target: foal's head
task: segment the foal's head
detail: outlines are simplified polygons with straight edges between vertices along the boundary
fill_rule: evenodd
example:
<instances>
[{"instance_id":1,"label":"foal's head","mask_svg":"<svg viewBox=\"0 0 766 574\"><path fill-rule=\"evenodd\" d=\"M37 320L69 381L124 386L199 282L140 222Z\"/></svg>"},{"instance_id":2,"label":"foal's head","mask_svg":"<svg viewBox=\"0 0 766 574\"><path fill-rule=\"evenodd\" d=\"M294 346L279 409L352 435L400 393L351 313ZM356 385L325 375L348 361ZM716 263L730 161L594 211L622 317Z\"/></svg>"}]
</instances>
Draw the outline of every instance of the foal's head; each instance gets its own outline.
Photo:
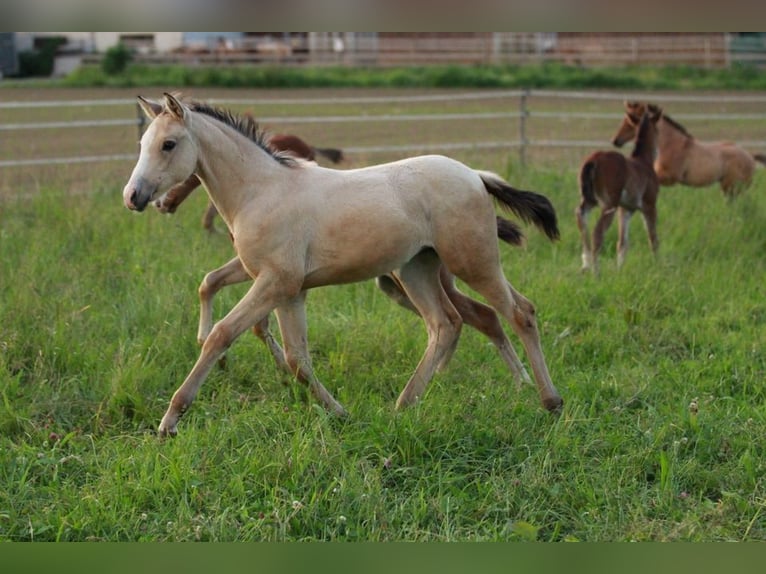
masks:
<instances>
[{"instance_id":1,"label":"foal's head","mask_svg":"<svg viewBox=\"0 0 766 574\"><path fill-rule=\"evenodd\" d=\"M626 143L636 138L642 118L648 113L655 114L659 114L657 122L663 111L656 105L642 102L632 101L625 101L625 114L622 121L611 143L617 147L621 147Z\"/></svg>"},{"instance_id":2,"label":"foal's head","mask_svg":"<svg viewBox=\"0 0 766 574\"><path fill-rule=\"evenodd\" d=\"M139 158L123 192L124 203L129 209L142 211L150 201L169 190L172 186L185 180L195 172L198 152L197 146L188 129L189 110L171 94L166 94L162 104L150 101L139 96L138 100L143 110L152 121L141 138Z\"/></svg>"}]
</instances>

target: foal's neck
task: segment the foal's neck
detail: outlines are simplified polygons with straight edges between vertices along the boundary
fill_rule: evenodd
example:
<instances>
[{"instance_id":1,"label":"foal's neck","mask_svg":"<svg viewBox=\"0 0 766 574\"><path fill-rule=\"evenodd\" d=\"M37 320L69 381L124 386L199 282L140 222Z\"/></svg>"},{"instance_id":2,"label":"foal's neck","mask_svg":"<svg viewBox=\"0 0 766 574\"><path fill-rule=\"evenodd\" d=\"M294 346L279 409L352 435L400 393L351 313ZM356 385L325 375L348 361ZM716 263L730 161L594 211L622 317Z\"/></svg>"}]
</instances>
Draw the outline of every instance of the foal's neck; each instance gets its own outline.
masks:
<instances>
[{"instance_id":1,"label":"foal's neck","mask_svg":"<svg viewBox=\"0 0 766 574\"><path fill-rule=\"evenodd\" d=\"M273 159L256 144L232 128L217 120L195 112L192 124L192 130L199 147L196 172L206 189L211 199L230 228L235 215L250 198L254 197L255 182L267 179L271 171L280 167Z\"/></svg>"},{"instance_id":2,"label":"foal's neck","mask_svg":"<svg viewBox=\"0 0 766 574\"><path fill-rule=\"evenodd\" d=\"M649 164L653 163L655 154L655 150L657 142L657 131L656 126L647 115L641 121L631 157Z\"/></svg>"}]
</instances>

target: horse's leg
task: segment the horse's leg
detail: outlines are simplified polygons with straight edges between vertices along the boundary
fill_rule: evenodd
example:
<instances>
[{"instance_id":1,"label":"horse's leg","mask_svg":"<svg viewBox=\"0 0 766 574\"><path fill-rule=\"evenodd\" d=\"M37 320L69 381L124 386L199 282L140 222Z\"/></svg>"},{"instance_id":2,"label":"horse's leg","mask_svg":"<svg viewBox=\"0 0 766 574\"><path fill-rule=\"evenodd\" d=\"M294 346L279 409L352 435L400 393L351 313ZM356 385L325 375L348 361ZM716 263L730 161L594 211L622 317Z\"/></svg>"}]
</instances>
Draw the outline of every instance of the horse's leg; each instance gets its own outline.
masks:
<instances>
[{"instance_id":1,"label":"horse's leg","mask_svg":"<svg viewBox=\"0 0 766 574\"><path fill-rule=\"evenodd\" d=\"M474 328L489 338L494 345L520 385L522 381L531 382L530 378L502 327L495 310L467 296L456 288L453 275L442 265L440 269L440 279L446 294L460 315L464 323ZM409 299L396 278L395 273L376 278L376 283L381 290L401 306L419 315L421 315ZM454 348L446 354L436 369L440 371L445 368L454 352ZM456 339L454 347L458 344Z\"/></svg>"},{"instance_id":2,"label":"horse's leg","mask_svg":"<svg viewBox=\"0 0 766 574\"><path fill-rule=\"evenodd\" d=\"M201 183L198 177L194 173L184 181L172 187L165 195L154 202L155 207L162 213L174 213L179 205L190 195L192 191L198 187Z\"/></svg>"},{"instance_id":3,"label":"horse's leg","mask_svg":"<svg viewBox=\"0 0 766 574\"><path fill-rule=\"evenodd\" d=\"M212 301L216 293L226 286L252 280L252 278L243 267L239 258L235 257L223 266L206 274L198 290L200 302L200 315L197 338L200 345L202 345L212 329L213 322L212 317ZM269 330L269 321L268 316L253 327L253 333L265 344L275 361L278 368L285 372L291 372L284 358L284 352Z\"/></svg>"},{"instance_id":4,"label":"horse's leg","mask_svg":"<svg viewBox=\"0 0 766 574\"><path fill-rule=\"evenodd\" d=\"M642 210L642 214L651 249L655 257L658 251L659 245L656 224L657 226L657 214L656 205L653 203L645 203Z\"/></svg>"},{"instance_id":5,"label":"horse's leg","mask_svg":"<svg viewBox=\"0 0 766 574\"><path fill-rule=\"evenodd\" d=\"M593 205L583 200L580 205L575 210L576 221L581 236L582 252L582 265L581 270L586 271L592 268L594 263L593 258L593 254L589 232L587 226L587 216Z\"/></svg>"},{"instance_id":6,"label":"horse's leg","mask_svg":"<svg viewBox=\"0 0 766 574\"><path fill-rule=\"evenodd\" d=\"M557 411L563 406L563 401L557 390L553 384L545 362L536 322L534 305L520 293L514 289L512 285L506 281L514 302L514 307L510 322L515 331L522 341L534 373L542 403L548 411Z\"/></svg>"},{"instance_id":7,"label":"horse's leg","mask_svg":"<svg viewBox=\"0 0 766 574\"><path fill-rule=\"evenodd\" d=\"M284 301L285 285L275 274L267 276L260 274L246 294L224 318L215 325L205 340L198 359L188 376L174 394L158 428L160 435L175 435L177 431L177 422L192 403L201 385L215 363L242 333L265 319L276 306Z\"/></svg>"},{"instance_id":8,"label":"horse's leg","mask_svg":"<svg viewBox=\"0 0 766 574\"><path fill-rule=\"evenodd\" d=\"M235 257L222 266L206 274L198 289L200 304L200 313L197 338L199 345L203 344L207 338L213 326L212 311L212 302L216 293L226 286L244 282L252 279L242 265L239 257Z\"/></svg>"},{"instance_id":9,"label":"horse's leg","mask_svg":"<svg viewBox=\"0 0 766 574\"><path fill-rule=\"evenodd\" d=\"M479 268L474 267L474 271L469 271L463 278L471 287L484 296L492 307L509 322L515 332L520 338L524 346L538 389L542 404L548 411L558 411L564 403L552 382L547 368L542 350L536 322L535 311L533 304L517 291L513 287L504 277L499 266L495 273L489 274Z\"/></svg>"},{"instance_id":10,"label":"horse's leg","mask_svg":"<svg viewBox=\"0 0 766 574\"><path fill-rule=\"evenodd\" d=\"M306 292L304 291L287 303L281 305L275 311L282 336L286 369L301 382L307 385L312 393L324 406L327 410L342 417L347 414L343 407L321 383L314 374L307 343L307 325L305 309L305 302Z\"/></svg>"},{"instance_id":11,"label":"horse's leg","mask_svg":"<svg viewBox=\"0 0 766 574\"><path fill-rule=\"evenodd\" d=\"M419 253L399 270L397 275L407 295L424 319L428 333L428 345L416 369L398 398L396 404L397 409L413 404L422 396L437 367L453 350L459 336L462 319L450 301L441 284L439 274L440 260L434 251L427 250Z\"/></svg>"},{"instance_id":12,"label":"horse's leg","mask_svg":"<svg viewBox=\"0 0 766 574\"><path fill-rule=\"evenodd\" d=\"M442 265L440 272L440 279L446 294L457 310L465 324L469 325L488 337L497 349L502 358L513 374L520 388L522 382L532 382L506 334L494 309L469 297L457 289L454 276ZM443 369L451 356L451 354L438 366L439 370Z\"/></svg>"},{"instance_id":13,"label":"horse's leg","mask_svg":"<svg viewBox=\"0 0 766 574\"><path fill-rule=\"evenodd\" d=\"M396 278L394 274L387 274L376 278L376 284L384 294L385 294L399 305L419 315L421 315L409 299Z\"/></svg>"},{"instance_id":14,"label":"horse's leg","mask_svg":"<svg viewBox=\"0 0 766 574\"><path fill-rule=\"evenodd\" d=\"M599 219L596 224L593 231L592 256L593 270L596 274L598 271L598 256L602 247L605 233L611 224L616 212L616 208L612 207L602 209Z\"/></svg>"},{"instance_id":15,"label":"horse's leg","mask_svg":"<svg viewBox=\"0 0 766 574\"><path fill-rule=\"evenodd\" d=\"M215 231L214 224L214 219L218 212L215 206L212 202L209 202L205 212L203 216L202 223L204 229L210 232Z\"/></svg>"},{"instance_id":16,"label":"horse's leg","mask_svg":"<svg viewBox=\"0 0 766 574\"><path fill-rule=\"evenodd\" d=\"M623 265L626 255L628 247L629 226L629 222L633 212L621 207L617 211L619 215L618 222L617 262L618 269Z\"/></svg>"}]
</instances>

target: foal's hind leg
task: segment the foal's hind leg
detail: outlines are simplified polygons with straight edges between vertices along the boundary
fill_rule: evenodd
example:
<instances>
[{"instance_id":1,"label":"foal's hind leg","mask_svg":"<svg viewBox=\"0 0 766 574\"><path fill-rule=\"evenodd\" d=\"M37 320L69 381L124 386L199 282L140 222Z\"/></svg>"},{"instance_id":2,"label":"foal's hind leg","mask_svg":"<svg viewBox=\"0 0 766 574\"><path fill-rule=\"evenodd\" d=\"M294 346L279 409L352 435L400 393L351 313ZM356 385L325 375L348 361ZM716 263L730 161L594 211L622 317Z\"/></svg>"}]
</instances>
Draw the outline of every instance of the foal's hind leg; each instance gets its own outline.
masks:
<instances>
[{"instance_id":1,"label":"foal's hind leg","mask_svg":"<svg viewBox=\"0 0 766 574\"><path fill-rule=\"evenodd\" d=\"M496 272L489 276L485 273L469 273L464 278L472 288L483 295L487 300L510 324L523 343L538 389L543 406L550 411L558 411L564 403L562 399L552 382L545 361L536 324L535 311L533 304L510 285L505 279L499 266Z\"/></svg>"},{"instance_id":2,"label":"foal's hind leg","mask_svg":"<svg viewBox=\"0 0 766 574\"><path fill-rule=\"evenodd\" d=\"M592 268L594 264L593 252L591 244L589 231L587 225L587 217L593 205L584 200L575 210L576 221L581 236L582 252L582 264L581 271L586 271Z\"/></svg>"},{"instance_id":3,"label":"foal's hind leg","mask_svg":"<svg viewBox=\"0 0 766 574\"><path fill-rule=\"evenodd\" d=\"M328 411L340 416L346 416L346 411L316 377L313 371L307 343L307 324L305 310L305 302L306 292L304 291L290 301L282 305L275 310L281 333L284 346L284 354L287 365L287 370L301 382L307 385L312 394L321 402Z\"/></svg>"},{"instance_id":4,"label":"foal's hind leg","mask_svg":"<svg viewBox=\"0 0 766 574\"><path fill-rule=\"evenodd\" d=\"M416 314L421 315L409 299L397 279L393 274L387 274L376 278L376 284L382 292L398 304Z\"/></svg>"},{"instance_id":5,"label":"foal's hind leg","mask_svg":"<svg viewBox=\"0 0 766 574\"><path fill-rule=\"evenodd\" d=\"M454 276L442 265L440 276L442 285L448 297L453 304L465 323L471 326L489 338L511 371L519 386L523 382L531 382L529 375L520 360L505 332L494 309L467 296L456 288ZM440 370L446 366L446 360L439 365Z\"/></svg>"},{"instance_id":6,"label":"foal's hind leg","mask_svg":"<svg viewBox=\"0 0 766 574\"><path fill-rule=\"evenodd\" d=\"M441 284L439 274L440 260L433 250L425 250L418 254L398 271L397 275L407 295L424 319L428 333L428 344L425 352L412 376L398 398L396 404L397 409L414 403L422 396L438 365L453 351L459 337L461 322L461 317L448 298Z\"/></svg>"},{"instance_id":7,"label":"foal's hind leg","mask_svg":"<svg viewBox=\"0 0 766 574\"><path fill-rule=\"evenodd\" d=\"M494 345L520 385L522 381L531 382L530 378L504 331L497 315L493 309L469 297L457 289L454 282L454 276L442 265L440 269L440 280L446 294L460 315L464 323L474 328L489 338ZM394 273L376 278L376 283L381 290L401 306L419 315L420 314L405 293ZM447 367L459 339L456 339L452 349L446 353L436 370L440 371Z\"/></svg>"},{"instance_id":8,"label":"foal's hind leg","mask_svg":"<svg viewBox=\"0 0 766 574\"><path fill-rule=\"evenodd\" d=\"M605 234L612 222L616 213L616 208L614 207L603 208L593 231L592 258L593 272L598 273L598 257L602 248Z\"/></svg>"}]
</instances>

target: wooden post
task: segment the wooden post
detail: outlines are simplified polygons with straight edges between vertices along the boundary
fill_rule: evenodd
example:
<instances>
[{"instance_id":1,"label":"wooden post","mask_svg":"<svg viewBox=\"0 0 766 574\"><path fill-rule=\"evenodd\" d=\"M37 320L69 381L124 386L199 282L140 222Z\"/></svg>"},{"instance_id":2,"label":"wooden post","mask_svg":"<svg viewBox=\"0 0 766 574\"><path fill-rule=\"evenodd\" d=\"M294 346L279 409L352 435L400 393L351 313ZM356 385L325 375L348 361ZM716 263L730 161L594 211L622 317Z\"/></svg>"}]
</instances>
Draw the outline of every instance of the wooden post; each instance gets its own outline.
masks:
<instances>
[{"instance_id":1,"label":"wooden post","mask_svg":"<svg viewBox=\"0 0 766 574\"><path fill-rule=\"evenodd\" d=\"M519 153L521 166L525 168L525 160L527 140L526 135L526 118L528 117L529 113L527 109L527 98L530 93L528 89L524 89L520 97L519 127L520 129L520 140Z\"/></svg>"}]
</instances>

